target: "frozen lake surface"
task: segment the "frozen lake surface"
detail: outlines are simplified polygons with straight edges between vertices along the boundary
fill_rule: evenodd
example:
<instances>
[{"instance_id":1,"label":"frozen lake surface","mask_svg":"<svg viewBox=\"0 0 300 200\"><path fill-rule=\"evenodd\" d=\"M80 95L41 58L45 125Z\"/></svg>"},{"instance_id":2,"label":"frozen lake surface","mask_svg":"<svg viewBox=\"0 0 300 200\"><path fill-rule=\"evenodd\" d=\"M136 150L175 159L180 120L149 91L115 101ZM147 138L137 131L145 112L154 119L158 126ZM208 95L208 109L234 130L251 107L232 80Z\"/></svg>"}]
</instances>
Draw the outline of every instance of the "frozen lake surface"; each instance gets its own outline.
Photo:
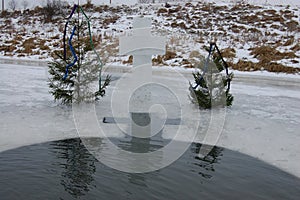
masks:
<instances>
[{"instance_id":1,"label":"frozen lake surface","mask_svg":"<svg viewBox=\"0 0 300 200\"><path fill-rule=\"evenodd\" d=\"M274 76L268 73L262 73L262 75L249 75L245 73L237 73L232 85L232 92L235 97L233 106L227 110L224 128L216 144L221 147L225 147L232 150L247 154L266 162L294 175L300 177L300 103L300 78L296 76L289 77L284 75ZM57 106L48 92L48 87L47 83L48 75L46 67L8 64L0 64L0 152L27 145L70 138L78 137L73 119L72 108L64 106ZM180 80L176 74L164 69L156 68L153 74L153 78L164 80L177 87L182 96L187 96L188 88L188 80L192 80L190 71L180 70L181 74L185 76L186 80ZM114 80L105 98L96 105L99 121L105 116L111 115L106 105L118 79L125 70L114 70L110 71ZM121 132L113 127L109 127L113 130L111 137L119 137ZM202 142L200 135L195 142ZM196 120L192 114L188 118ZM190 103L187 97L186 104ZM168 138L168 134L162 136Z\"/></svg>"}]
</instances>

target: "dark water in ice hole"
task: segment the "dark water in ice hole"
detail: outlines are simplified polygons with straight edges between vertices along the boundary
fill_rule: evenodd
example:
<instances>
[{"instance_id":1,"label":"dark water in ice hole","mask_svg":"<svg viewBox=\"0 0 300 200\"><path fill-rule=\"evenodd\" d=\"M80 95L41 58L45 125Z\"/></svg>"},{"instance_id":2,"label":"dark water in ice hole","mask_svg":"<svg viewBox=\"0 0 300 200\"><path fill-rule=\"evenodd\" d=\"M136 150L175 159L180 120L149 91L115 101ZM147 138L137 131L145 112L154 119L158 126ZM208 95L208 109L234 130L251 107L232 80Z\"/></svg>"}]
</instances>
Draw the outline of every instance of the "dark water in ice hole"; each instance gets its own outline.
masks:
<instances>
[{"instance_id":1,"label":"dark water in ice hole","mask_svg":"<svg viewBox=\"0 0 300 200\"><path fill-rule=\"evenodd\" d=\"M133 174L121 172L110 168L97 161L84 147L80 139L68 139L23 147L0 153L0 200L6 200L23 199L21 200L48 199L149 199L220 199L224 200L241 199L255 200L259 199L268 200L299 199L300 193L300 180L293 176L263 162L246 155L222 148L215 147L207 157L201 160L196 156L201 144L193 143L181 158L168 167L154 172L142 174ZM151 143L146 139L130 139L113 139L115 144L122 148L137 152L145 152L145 146L148 150L161 148L164 142L155 142ZM103 144L103 140L98 138L88 138L96 143Z\"/></svg>"}]
</instances>

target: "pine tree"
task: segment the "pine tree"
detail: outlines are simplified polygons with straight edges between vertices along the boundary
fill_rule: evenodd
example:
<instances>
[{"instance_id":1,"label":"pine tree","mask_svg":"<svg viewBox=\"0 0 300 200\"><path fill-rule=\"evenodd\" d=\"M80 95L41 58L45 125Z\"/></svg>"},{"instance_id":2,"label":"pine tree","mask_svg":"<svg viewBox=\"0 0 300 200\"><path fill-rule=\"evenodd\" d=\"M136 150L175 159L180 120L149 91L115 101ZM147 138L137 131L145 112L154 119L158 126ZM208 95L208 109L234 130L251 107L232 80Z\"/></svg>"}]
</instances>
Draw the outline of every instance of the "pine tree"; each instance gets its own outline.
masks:
<instances>
[{"instance_id":1,"label":"pine tree","mask_svg":"<svg viewBox=\"0 0 300 200\"><path fill-rule=\"evenodd\" d=\"M211 48L206 50L211 51L207 59L198 65L198 67L203 73L198 72L192 73L195 81L194 85L190 83L189 89L190 91L190 98L193 103L198 104L199 108L204 109L209 109L215 107L220 107L231 106L233 102L234 97L230 92L230 83L233 77L233 73L228 73L228 70L225 76L221 73L224 69L228 68L227 64L222 57L220 52L218 48L214 43L210 44L216 46L211 46ZM217 49L217 53L213 53L214 49Z\"/></svg>"},{"instance_id":2,"label":"pine tree","mask_svg":"<svg viewBox=\"0 0 300 200\"><path fill-rule=\"evenodd\" d=\"M48 63L49 72L50 76L49 81L50 92L53 96L55 101L59 101L63 104L86 102L91 102L97 100L105 95L105 90L110 82L110 76L107 76L102 84L101 77L102 63L98 55L93 52L94 48L94 45L92 41L89 22L81 7L77 7L77 16L69 20L66 27L66 32L71 35L73 29L74 33L72 40L70 40L70 35L67 41L69 44L66 49L66 55L61 52L56 52L56 56L52 61ZM73 62L75 58L71 50L70 42L78 59L75 65L69 67L67 71L67 77L66 74L66 66Z\"/></svg>"}]
</instances>

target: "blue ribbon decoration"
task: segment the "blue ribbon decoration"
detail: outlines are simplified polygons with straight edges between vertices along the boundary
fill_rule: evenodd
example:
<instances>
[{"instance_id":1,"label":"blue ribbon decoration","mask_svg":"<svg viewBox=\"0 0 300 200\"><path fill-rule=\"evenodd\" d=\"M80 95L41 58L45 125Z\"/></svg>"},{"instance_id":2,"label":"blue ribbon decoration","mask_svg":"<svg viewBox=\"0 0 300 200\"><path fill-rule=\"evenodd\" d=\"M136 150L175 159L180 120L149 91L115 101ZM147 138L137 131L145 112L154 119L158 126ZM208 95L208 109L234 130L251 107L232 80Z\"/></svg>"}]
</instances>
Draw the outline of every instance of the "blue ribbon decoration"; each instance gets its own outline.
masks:
<instances>
[{"instance_id":1,"label":"blue ribbon decoration","mask_svg":"<svg viewBox=\"0 0 300 200\"><path fill-rule=\"evenodd\" d=\"M74 4L74 6L68 18L67 17L67 21L64 28L63 40L64 54L64 61L66 61L66 37L67 27L69 22L78 6L77 4Z\"/></svg>"},{"instance_id":2,"label":"blue ribbon decoration","mask_svg":"<svg viewBox=\"0 0 300 200\"><path fill-rule=\"evenodd\" d=\"M68 71L70 67L74 66L78 59L74 49L72 45L72 40L76 30L76 26L75 25L72 31L71 35L69 39L69 46L71 51L74 58L73 62L67 65L66 68L65 74L63 78L64 81L66 79L68 75Z\"/></svg>"}]
</instances>

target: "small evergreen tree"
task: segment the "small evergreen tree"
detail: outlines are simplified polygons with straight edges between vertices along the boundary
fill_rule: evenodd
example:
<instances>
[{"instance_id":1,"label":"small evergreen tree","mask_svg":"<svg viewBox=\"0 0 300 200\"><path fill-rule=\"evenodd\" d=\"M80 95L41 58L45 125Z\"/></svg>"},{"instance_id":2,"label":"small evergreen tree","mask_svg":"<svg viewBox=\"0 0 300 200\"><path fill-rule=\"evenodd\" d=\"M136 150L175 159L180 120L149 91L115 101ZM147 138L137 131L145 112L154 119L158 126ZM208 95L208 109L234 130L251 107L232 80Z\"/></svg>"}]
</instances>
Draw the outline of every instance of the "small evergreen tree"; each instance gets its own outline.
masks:
<instances>
[{"instance_id":1,"label":"small evergreen tree","mask_svg":"<svg viewBox=\"0 0 300 200\"><path fill-rule=\"evenodd\" d=\"M92 52L93 48L93 44L91 41L91 35L89 31L89 23L82 15L81 11L78 6L77 11L78 16L70 20L67 28L67 32L72 31L72 27L76 26L76 30L71 42L72 45L77 57L77 62L72 66L67 69L69 75L65 76L66 70L66 66L74 61L74 56L71 52L70 46L68 46L65 57L61 51L56 52L56 56L52 61L48 63L49 72L50 76L49 81L50 92L53 96L55 101L59 101L63 104L86 102L91 102L97 100L105 95L105 90L110 82L110 75L107 76L102 84L101 77L102 63L99 63L99 57ZM98 90L96 87L98 84Z\"/></svg>"},{"instance_id":2,"label":"small evergreen tree","mask_svg":"<svg viewBox=\"0 0 300 200\"><path fill-rule=\"evenodd\" d=\"M208 57L205 61L201 62L198 66L199 69L202 70L202 73L198 72L193 73L194 80L194 84L190 83L189 89L190 93L190 98L193 103L198 104L199 108L205 109L209 109L214 107L218 107L231 106L234 98L230 91L230 83L233 77L233 73L230 73L223 76L222 72L226 67L223 65L227 65L223 59L219 51L216 53L212 53L212 58Z\"/></svg>"}]
</instances>

